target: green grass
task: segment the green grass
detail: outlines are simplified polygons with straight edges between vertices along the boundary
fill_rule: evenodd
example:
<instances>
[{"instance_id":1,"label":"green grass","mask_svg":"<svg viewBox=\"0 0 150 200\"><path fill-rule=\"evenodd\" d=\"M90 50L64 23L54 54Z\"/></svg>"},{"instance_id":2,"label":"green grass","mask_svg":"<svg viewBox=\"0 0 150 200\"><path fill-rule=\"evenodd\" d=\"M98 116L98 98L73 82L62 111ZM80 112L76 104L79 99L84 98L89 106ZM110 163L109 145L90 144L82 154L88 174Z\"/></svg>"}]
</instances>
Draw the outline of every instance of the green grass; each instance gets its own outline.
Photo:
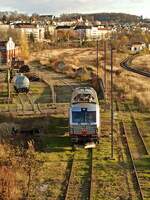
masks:
<instances>
[{"instance_id":1,"label":"green grass","mask_svg":"<svg viewBox=\"0 0 150 200\"><path fill-rule=\"evenodd\" d=\"M59 151L57 152L61 151L60 152L66 149L70 149L71 148L70 137L66 136L64 137L56 136L58 137L54 136L53 137L45 136L41 137L43 136L41 136L40 140L41 140L40 144L40 148L49 150L51 152Z\"/></svg>"},{"instance_id":2,"label":"green grass","mask_svg":"<svg viewBox=\"0 0 150 200\"><path fill-rule=\"evenodd\" d=\"M139 160L136 160L135 163L137 169L140 185L141 183L141 188L143 192L144 198L145 200L149 200L150 196L150 189L149 191L150 185L150 164L149 166L150 160L150 156L145 156L145 157Z\"/></svg>"},{"instance_id":3,"label":"green grass","mask_svg":"<svg viewBox=\"0 0 150 200\"><path fill-rule=\"evenodd\" d=\"M101 139L101 143L100 144L94 151L94 198L92 199L99 200L113 200L117 198L127 199L128 197L128 191L126 183L124 177L124 170L120 164L119 164L117 156L118 156L116 150L114 156L115 160L110 160L110 142L109 138L106 138L106 137Z\"/></svg>"},{"instance_id":4,"label":"green grass","mask_svg":"<svg viewBox=\"0 0 150 200\"><path fill-rule=\"evenodd\" d=\"M146 170L150 170L150 157L148 156L146 156L140 159L141 160L136 160L135 163L137 167L139 170L142 169Z\"/></svg>"}]
</instances>

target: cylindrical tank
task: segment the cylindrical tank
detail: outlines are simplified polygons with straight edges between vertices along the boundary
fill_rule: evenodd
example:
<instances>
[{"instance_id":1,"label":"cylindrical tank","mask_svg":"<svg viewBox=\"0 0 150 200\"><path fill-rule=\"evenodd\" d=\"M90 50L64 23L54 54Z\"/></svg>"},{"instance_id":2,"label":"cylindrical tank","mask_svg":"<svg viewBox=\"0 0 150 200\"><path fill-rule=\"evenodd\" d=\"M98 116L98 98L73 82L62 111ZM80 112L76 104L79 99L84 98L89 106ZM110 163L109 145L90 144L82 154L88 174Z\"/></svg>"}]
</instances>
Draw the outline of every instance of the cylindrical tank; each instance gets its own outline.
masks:
<instances>
[{"instance_id":1,"label":"cylindrical tank","mask_svg":"<svg viewBox=\"0 0 150 200\"><path fill-rule=\"evenodd\" d=\"M16 75L14 79L14 87L17 92L28 92L29 91L29 87L30 83L28 78L22 74L18 74L20 75Z\"/></svg>"}]
</instances>

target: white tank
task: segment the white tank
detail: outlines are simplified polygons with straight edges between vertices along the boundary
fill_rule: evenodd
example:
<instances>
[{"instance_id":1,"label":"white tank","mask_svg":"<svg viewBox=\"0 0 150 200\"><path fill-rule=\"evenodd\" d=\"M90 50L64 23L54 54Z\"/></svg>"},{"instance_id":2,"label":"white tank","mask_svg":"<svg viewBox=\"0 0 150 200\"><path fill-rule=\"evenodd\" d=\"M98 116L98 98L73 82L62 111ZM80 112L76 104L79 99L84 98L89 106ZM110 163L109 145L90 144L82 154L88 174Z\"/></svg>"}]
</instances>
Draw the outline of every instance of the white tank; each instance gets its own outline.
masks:
<instances>
[{"instance_id":1,"label":"white tank","mask_svg":"<svg viewBox=\"0 0 150 200\"><path fill-rule=\"evenodd\" d=\"M20 75L16 75L14 79L14 85L17 89L28 88L29 88L30 83L28 78L22 74L18 74Z\"/></svg>"}]
</instances>

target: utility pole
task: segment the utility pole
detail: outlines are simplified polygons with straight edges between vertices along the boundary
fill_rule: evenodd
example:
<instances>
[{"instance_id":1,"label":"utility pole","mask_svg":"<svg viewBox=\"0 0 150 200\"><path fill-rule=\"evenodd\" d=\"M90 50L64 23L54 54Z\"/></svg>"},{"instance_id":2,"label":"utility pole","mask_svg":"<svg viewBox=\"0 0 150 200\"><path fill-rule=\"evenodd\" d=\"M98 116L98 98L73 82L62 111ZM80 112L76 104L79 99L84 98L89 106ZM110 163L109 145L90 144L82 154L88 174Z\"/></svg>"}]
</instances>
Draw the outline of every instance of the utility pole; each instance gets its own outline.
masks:
<instances>
[{"instance_id":1,"label":"utility pole","mask_svg":"<svg viewBox=\"0 0 150 200\"><path fill-rule=\"evenodd\" d=\"M107 82L106 77L106 58L107 60L106 51L106 41L104 41L104 81L105 93L106 93L107 87L106 83L107 85L106 80Z\"/></svg>"},{"instance_id":2,"label":"utility pole","mask_svg":"<svg viewBox=\"0 0 150 200\"><path fill-rule=\"evenodd\" d=\"M106 110L106 104L107 102L106 103L107 97L107 83L106 70L106 58L107 60L106 53L107 53L106 50L106 40L104 40L104 86L105 98L104 96L105 102L105 112Z\"/></svg>"},{"instance_id":3,"label":"utility pole","mask_svg":"<svg viewBox=\"0 0 150 200\"><path fill-rule=\"evenodd\" d=\"M99 47L99 43L97 39L97 44L96 42L97 46L96 55L96 60L97 74L97 81L98 83L99 71L98 73L99 60L99 52L98 51Z\"/></svg>"},{"instance_id":4,"label":"utility pole","mask_svg":"<svg viewBox=\"0 0 150 200\"><path fill-rule=\"evenodd\" d=\"M111 48L110 52L111 50L111 159L113 159L114 155L114 134L113 130L114 126L114 116L113 101L113 48L111 43L110 49Z\"/></svg>"}]
</instances>

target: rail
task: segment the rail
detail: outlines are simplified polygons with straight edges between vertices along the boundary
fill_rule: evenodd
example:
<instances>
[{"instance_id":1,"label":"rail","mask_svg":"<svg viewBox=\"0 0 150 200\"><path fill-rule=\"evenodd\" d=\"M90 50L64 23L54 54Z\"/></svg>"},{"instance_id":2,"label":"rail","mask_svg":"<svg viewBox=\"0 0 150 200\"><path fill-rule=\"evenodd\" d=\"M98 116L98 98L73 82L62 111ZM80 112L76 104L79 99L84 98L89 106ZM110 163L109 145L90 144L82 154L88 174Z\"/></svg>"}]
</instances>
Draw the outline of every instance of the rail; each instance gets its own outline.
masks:
<instances>
[{"instance_id":1,"label":"rail","mask_svg":"<svg viewBox=\"0 0 150 200\"><path fill-rule=\"evenodd\" d=\"M150 77L150 72L144 71L140 69L137 69L136 66L131 66L131 63L134 57L135 56L129 56L123 60L120 64L121 67L127 70L137 74L141 75L145 77Z\"/></svg>"},{"instance_id":2,"label":"rail","mask_svg":"<svg viewBox=\"0 0 150 200\"><path fill-rule=\"evenodd\" d=\"M23 101L21 96L18 92L18 96L17 94L19 100L22 107L22 112L24 113L25 110Z\"/></svg>"},{"instance_id":3,"label":"rail","mask_svg":"<svg viewBox=\"0 0 150 200\"><path fill-rule=\"evenodd\" d=\"M64 200L67 200L69 188L71 178L72 174L73 167L75 156L75 154L73 154L73 158L71 160L70 173L69 174L68 181L66 189L65 196Z\"/></svg>"},{"instance_id":4,"label":"rail","mask_svg":"<svg viewBox=\"0 0 150 200\"><path fill-rule=\"evenodd\" d=\"M78 154L75 150L73 157L71 161L70 172L68 178L67 185L64 197L64 200L70 200L74 199L75 196L77 200L78 199L83 199L83 195L84 197L84 199L91 200L92 198L92 194L93 188L92 184L93 176L93 153L92 149L89 149L84 151L88 151L87 159L85 159L78 161L76 159L76 155ZM82 178L81 185L79 184L78 186L72 183L76 182L76 178L75 174L80 168L82 166L83 167L85 161L86 165L88 164L88 174L86 178L86 183L84 183L85 179L83 182L83 176ZM76 164L79 162L80 163L80 167ZM78 196L79 194L75 192L79 192L81 196ZM75 186L77 190L78 188L78 191L75 191ZM86 169L87 171L87 167L84 168L84 170ZM82 195L81 192L81 188L82 190ZM88 160L89 162L86 161Z\"/></svg>"},{"instance_id":5,"label":"rail","mask_svg":"<svg viewBox=\"0 0 150 200\"><path fill-rule=\"evenodd\" d=\"M91 153L90 151L91 155L91 160L90 173L90 182L89 195L89 200L92 200L93 194L93 149L92 148L90 149Z\"/></svg>"},{"instance_id":6,"label":"rail","mask_svg":"<svg viewBox=\"0 0 150 200\"><path fill-rule=\"evenodd\" d=\"M34 111L35 113L35 109L34 104L32 100L32 96L31 93L27 93L26 95L31 105L33 113Z\"/></svg>"},{"instance_id":7,"label":"rail","mask_svg":"<svg viewBox=\"0 0 150 200\"><path fill-rule=\"evenodd\" d=\"M41 104L37 103L37 107L39 112L42 113L42 111L40 107L40 105Z\"/></svg>"},{"instance_id":8,"label":"rail","mask_svg":"<svg viewBox=\"0 0 150 200\"><path fill-rule=\"evenodd\" d=\"M139 179L136 167L134 161L129 145L128 138L125 127L123 122L121 120L120 125L122 135L123 134L127 149L127 151L129 155L131 162L132 165L131 165L135 179L137 187L137 192L139 196L140 200L144 200L144 197L141 187L139 180Z\"/></svg>"},{"instance_id":9,"label":"rail","mask_svg":"<svg viewBox=\"0 0 150 200\"><path fill-rule=\"evenodd\" d=\"M128 104L127 105L128 109L131 115L131 118L134 125L135 125L136 131L140 140L142 145L143 145L143 148L145 152L145 155L149 155L149 153L146 145L140 130L139 129L135 118L134 115L131 110Z\"/></svg>"}]
</instances>

